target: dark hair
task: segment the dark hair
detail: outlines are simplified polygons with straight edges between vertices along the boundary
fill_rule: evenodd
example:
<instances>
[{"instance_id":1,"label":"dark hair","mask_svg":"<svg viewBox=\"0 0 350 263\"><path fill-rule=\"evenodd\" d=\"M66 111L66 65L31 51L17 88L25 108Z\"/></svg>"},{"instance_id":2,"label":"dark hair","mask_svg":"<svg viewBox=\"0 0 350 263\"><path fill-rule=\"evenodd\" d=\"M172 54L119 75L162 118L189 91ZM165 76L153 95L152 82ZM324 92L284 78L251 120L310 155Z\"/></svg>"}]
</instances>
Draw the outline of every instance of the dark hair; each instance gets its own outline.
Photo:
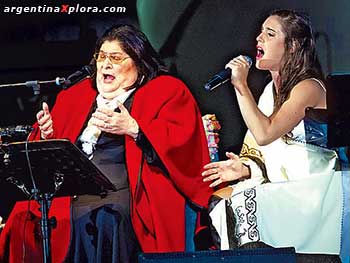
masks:
<instances>
[{"instance_id":1,"label":"dark hair","mask_svg":"<svg viewBox=\"0 0 350 263\"><path fill-rule=\"evenodd\" d=\"M316 55L315 41L311 24L307 16L292 10L277 10L270 13L270 16L278 16L280 20L283 31L285 35L285 52L282 61L282 66L279 71L281 83L278 92L275 96L274 110L275 112L280 109L281 105L289 98L291 90L301 81L310 78L316 78L322 80L324 80Z\"/></svg>"},{"instance_id":2,"label":"dark hair","mask_svg":"<svg viewBox=\"0 0 350 263\"><path fill-rule=\"evenodd\" d=\"M99 51L103 43L107 41L118 41L122 49L126 53L131 57L134 62L138 72L138 78L133 86L133 87L138 86L149 81L159 75L167 72L166 68L160 59L157 53L152 46L143 32L142 32L135 27L131 25L115 25L107 30L97 42L95 49L95 53Z\"/></svg>"}]
</instances>

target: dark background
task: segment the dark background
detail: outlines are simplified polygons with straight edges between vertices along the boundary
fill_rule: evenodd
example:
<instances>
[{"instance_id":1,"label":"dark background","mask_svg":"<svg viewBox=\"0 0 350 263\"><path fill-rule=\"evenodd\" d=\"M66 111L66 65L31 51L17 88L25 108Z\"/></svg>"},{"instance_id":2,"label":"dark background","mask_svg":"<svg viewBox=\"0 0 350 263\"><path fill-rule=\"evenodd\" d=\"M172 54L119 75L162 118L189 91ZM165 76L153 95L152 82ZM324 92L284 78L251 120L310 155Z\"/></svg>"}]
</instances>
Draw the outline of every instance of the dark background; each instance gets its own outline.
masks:
<instances>
[{"instance_id":1,"label":"dark background","mask_svg":"<svg viewBox=\"0 0 350 263\"><path fill-rule=\"evenodd\" d=\"M308 0L298 1L282 0L278 1L234 0L128 0L102 1L79 1L80 6L125 6L127 10L125 14L79 13L72 14L60 13L32 13L12 14L4 13L4 7L21 6L38 6L37 2L13 0L0 5L0 50L1 54L0 73L0 84L21 83L30 80L52 80L58 77L66 77L88 63L92 56L96 40L108 27L116 23L129 23L140 26L173 73L185 82L197 100L203 115L207 113L215 113L222 126L220 134L220 156L227 150L238 152L246 129L237 106L233 89L230 85L226 84L212 92L204 91L203 86L212 75L221 70L232 57L242 54L255 58L256 37L264 20L272 9L289 8L307 12L310 16L316 33L319 59L326 75L332 72L350 72L350 51L348 47L350 40L349 22L350 4L349 0L321 1ZM0 127L23 124L32 124L43 100L47 101L51 107L60 88L51 85L41 85L41 95L34 96L31 89L26 87L0 87ZM253 65L249 77L250 86L257 99L266 81L266 72L258 72ZM45 1L40 5L59 6L65 3L75 7L76 1ZM10 197L3 198L0 185L0 209L7 208ZM0 211L0 215L7 213Z\"/></svg>"},{"instance_id":2,"label":"dark background","mask_svg":"<svg viewBox=\"0 0 350 263\"><path fill-rule=\"evenodd\" d=\"M98 6L102 8L106 6L125 6L127 11L125 14L77 13L72 14L62 13L34 13L10 14L0 11L0 48L2 56L0 67L0 84L13 83L19 83L31 80L51 80L57 77L66 77L88 63L92 57L96 40L107 28L116 23L130 23L137 24L135 1L108 1L102 4L94 3L94 1L86 1L80 6ZM16 124L31 124L34 120L35 113L39 107L41 101L45 100L52 104L59 89L51 85L41 85L41 96L33 96L31 88L0 88L1 104L0 117L0 127ZM44 4L34 4L29 1L11 1L9 5L3 4L1 8L16 6L60 6L65 3L75 7L76 3L57 1L48 1Z\"/></svg>"}]
</instances>

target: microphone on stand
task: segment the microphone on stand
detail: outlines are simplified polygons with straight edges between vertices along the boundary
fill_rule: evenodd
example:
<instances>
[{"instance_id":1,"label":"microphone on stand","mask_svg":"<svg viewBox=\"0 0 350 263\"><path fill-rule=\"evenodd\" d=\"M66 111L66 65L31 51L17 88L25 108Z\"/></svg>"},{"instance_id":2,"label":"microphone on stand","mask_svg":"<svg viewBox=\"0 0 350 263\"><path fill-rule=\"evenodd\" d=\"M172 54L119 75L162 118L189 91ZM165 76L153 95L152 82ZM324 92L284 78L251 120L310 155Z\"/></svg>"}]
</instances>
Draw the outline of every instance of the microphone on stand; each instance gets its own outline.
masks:
<instances>
[{"instance_id":1,"label":"microphone on stand","mask_svg":"<svg viewBox=\"0 0 350 263\"><path fill-rule=\"evenodd\" d=\"M67 79L63 78L63 82L61 85L63 89L67 89L77 83L88 77L92 76L94 72L93 67L90 65L85 65L79 70L75 72L66 78Z\"/></svg>"},{"instance_id":2,"label":"microphone on stand","mask_svg":"<svg viewBox=\"0 0 350 263\"><path fill-rule=\"evenodd\" d=\"M94 71L92 66L90 65L86 65L66 78L61 77L57 77L55 80L41 81L36 80L32 81L28 81L21 83L6 84L2 84L1 83L0 88L22 87L25 86L33 89L34 96L35 95L39 95L40 93L40 85L45 84L56 84L54 85L64 88L62 89L66 89L86 78L93 75Z\"/></svg>"},{"instance_id":3,"label":"microphone on stand","mask_svg":"<svg viewBox=\"0 0 350 263\"><path fill-rule=\"evenodd\" d=\"M204 89L208 91L211 91L230 80L231 76L231 70L230 68L226 68L215 75L205 84ZM250 68L253 62L252 59L248 56L243 56L248 63L249 65Z\"/></svg>"},{"instance_id":4,"label":"microphone on stand","mask_svg":"<svg viewBox=\"0 0 350 263\"><path fill-rule=\"evenodd\" d=\"M23 86L32 87L33 85L44 84L55 84L58 86L63 85L65 81L65 78L62 78L58 77L54 80L44 81L33 80L35 81L28 81L21 83L3 84L0 85L0 88L5 87L16 87Z\"/></svg>"}]
</instances>

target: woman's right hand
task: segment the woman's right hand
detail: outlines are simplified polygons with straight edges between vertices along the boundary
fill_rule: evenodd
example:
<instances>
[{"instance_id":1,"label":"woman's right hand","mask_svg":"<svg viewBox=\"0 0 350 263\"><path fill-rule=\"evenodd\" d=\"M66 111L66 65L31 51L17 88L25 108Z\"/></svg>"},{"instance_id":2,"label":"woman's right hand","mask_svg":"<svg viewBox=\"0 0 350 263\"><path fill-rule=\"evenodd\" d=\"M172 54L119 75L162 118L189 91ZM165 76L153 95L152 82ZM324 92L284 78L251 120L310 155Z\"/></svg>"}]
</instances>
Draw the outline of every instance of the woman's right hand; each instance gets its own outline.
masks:
<instances>
[{"instance_id":1,"label":"woman's right hand","mask_svg":"<svg viewBox=\"0 0 350 263\"><path fill-rule=\"evenodd\" d=\"M250 176L248 167L243 164L238 155L231 152L227 152L226 155L229 159L225 161L213 162L206 165L202 168L205 170L201 175L204 177L203 181L205 182L210 181L214 181L208 187L214 187L222 183L248 177Z\"/></svg>"},{"instance_id":2,"label":"woman's right hand","mask_svg":"<svg viewBox=\"0 0 350 263\"><path fill-rule=\"evenodd\" d=\"M41 138L44 139L49 139L53 138L54 132L53 127L53 123L49 109L49 108L46 102L43 102L42 106L42 110L39 111L36 115L36 116L40 131L41 131Z\"/></svg>"},{"instance_id":3,"label":"woman's right hand","mask_svg":"<svg viewBox=\"0 0 350 263\"><path fill-rule=\"evenodd\" d=\"M227 64L226 64L225 68L230 68L231 70L231 82L233 86L237 89L240 94L242 94L244 89L248 87L247 82L247 78L250 66L248 61L247 60L244 56L240 55L240 56L234 58Z\"/></svg>"}]
</instances>

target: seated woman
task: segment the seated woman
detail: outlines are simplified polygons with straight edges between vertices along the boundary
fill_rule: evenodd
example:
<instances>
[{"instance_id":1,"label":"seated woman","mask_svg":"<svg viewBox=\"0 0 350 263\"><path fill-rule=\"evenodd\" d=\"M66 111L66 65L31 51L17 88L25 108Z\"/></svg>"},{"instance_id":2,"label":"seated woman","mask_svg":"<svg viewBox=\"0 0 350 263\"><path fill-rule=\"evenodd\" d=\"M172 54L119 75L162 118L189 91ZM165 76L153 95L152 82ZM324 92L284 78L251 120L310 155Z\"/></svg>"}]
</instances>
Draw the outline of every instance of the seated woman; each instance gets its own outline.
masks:
<instances>
[{"instance_id":1,"label":"seated woman","mask_svg":"<svg viewBox=\"0 0 350 263\"><path fill-rule=\"evenodd\" d=\"M51 113L46 102L37 116L36 132L31 139L46 139L67 138L77 145L108 178L118 191L108 193L105 198L90 195L79 196L71 201L72 209L72 234L66 259L55 258L54 262L104 262L135 262L139 244L143 252L185 251L185 210L187 201L198 212L205 208L212 192L207 183L202 182L201 173L203 165L210 160L200 112L194 99L184 83L174 77L168 76L156 53L143 33L129 25L114 26L106 32L97 43L94 57L96 70L95 78L85 80L59 94ZM17 256L33 262L38 260L24 256L20 249ZM52 243L58 244L59 240L54 238L56 230L53 230ZM69 234L64 232L57 234L58 238ZM61 200L53 200L52 208L56 202L64 202Z\"/></svg>"},{"instance_id":2,"label":"seated woman","mask_svg":"<svg viewBox=\"0 0 350 263\"><path fill-rule=\"evenodd\" d=\"M341 235L342 199L341 173L337 171L337 153L326 148L327 131L323 125L309 117L309 112L317 110L322 112L326 107L326 91L321 72L316 61L315 43L308 19L296 12L287 10L280 10L272 13L264 22L257 40L256 68L263 70L270 70L272 80L266 87L257 105L247 85L247 77L249 66L243 56L236 57L226 65L232 69L231 81L235 89L240 110L248 129L240 155L227 153L228 160L208 164L204 166L203 181L211 181L211 188L233 180L232 186L216 191L217 196L224 199L213 200L210 215L216 233L216 241L221 249L240 247L253 247L262 243L275 247L293 246L300 253L325 254L339 255Z\"/></svg>"}]
</instances>

